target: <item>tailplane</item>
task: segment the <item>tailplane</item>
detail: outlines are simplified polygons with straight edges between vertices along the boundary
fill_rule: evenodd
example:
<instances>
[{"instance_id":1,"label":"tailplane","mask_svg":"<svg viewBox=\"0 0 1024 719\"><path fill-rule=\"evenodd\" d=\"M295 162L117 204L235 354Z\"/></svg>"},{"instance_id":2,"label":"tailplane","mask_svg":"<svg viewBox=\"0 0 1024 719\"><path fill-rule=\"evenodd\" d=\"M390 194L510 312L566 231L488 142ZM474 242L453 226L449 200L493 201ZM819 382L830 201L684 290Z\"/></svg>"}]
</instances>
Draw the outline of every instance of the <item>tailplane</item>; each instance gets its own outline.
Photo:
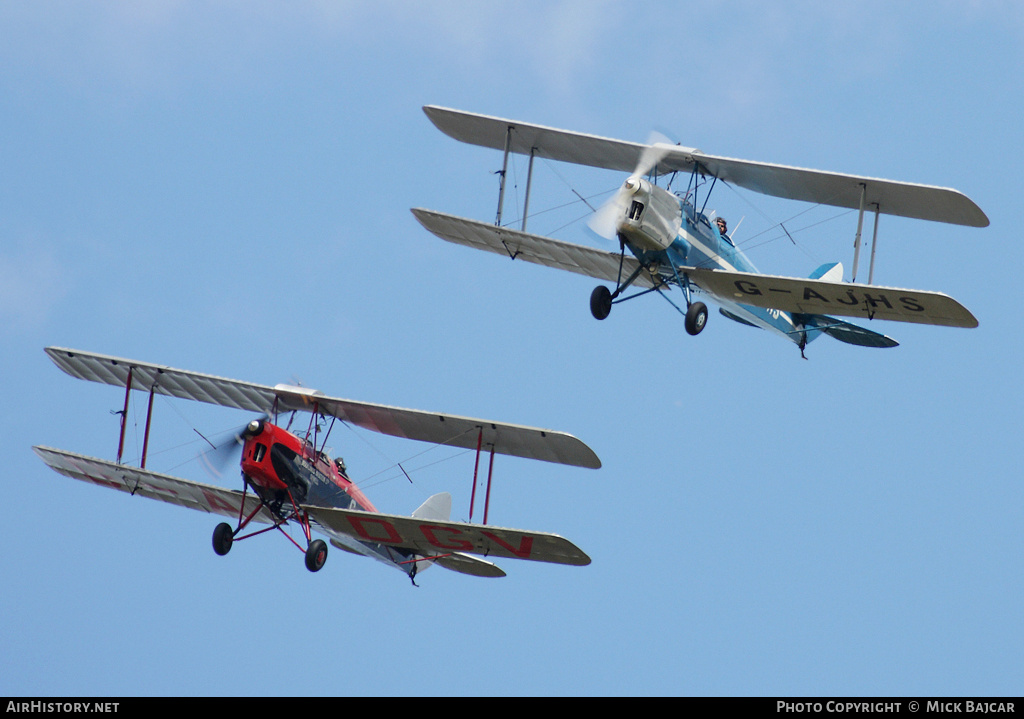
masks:
<instances>
[{"instance_id":1,"label":"tailplane","mask_svg":"<svg viewBox=\"0 0 1024 719\"><path fill-rule=\"evenodd\" d=\"M887 336L835 318L821 315L816 315L806 323L809 328L813 326L821 331L838 340L849 344L867 347L883 348L896 347L899 343L895 340Z\"/></svg>"}]
</instances>

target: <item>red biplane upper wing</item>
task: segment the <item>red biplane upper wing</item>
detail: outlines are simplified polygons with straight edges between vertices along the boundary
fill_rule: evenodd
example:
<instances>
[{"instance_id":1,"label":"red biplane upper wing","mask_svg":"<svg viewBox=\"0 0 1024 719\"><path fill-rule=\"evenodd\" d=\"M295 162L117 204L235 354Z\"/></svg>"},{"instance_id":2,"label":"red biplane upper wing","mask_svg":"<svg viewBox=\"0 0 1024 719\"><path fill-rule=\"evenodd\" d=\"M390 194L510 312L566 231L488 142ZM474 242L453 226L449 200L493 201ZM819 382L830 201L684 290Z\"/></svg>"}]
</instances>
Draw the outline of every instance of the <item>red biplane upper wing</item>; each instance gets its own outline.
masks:
<instances>
[{"instance_id":1,"label":"red biplane upper wing","mask_svg":"<svg viewBox=\"0 0 1024 719\"><path fill-rule=\"evenodd\" d=\"M77 378L145 391L262 413L298 411L316 411L373 431L405 438L470 449L482 448L502 454L590 468L598 468L602 465L595 453L579 439L566 433L481 419L407 409L326 396L308 388L280 385L274 387L235 380L133 360L57 347L47 347L46 352L59 368Z\"/></svg>"},{"instance_id":2,"label":"red biplane upper wing","mask_svg":"<svg viewBox=\"0 0 1024 719\"><path fill-rule=\"evenodd\" d=\"M699 171L738 186L770 196L856 209L860 206L863 186L865 207L886 214L983 228L990 223L983 211L970 199L955 189L830 172L710 155L693 148L666 146L666 153L655 168L658 174ZM437 128L458 141L503 150L508 145L510 152L597 167L631 173L647 145L435 106L424 106L424 111Z\"/></svg>"},{"instance_id":3,"label":"red biplane upper wing","mask_svg":"<svg viewBox=\"0 0 1024 719\"><path fill-rule=\"evenodd\" d=\"M463 553L582 566L590 563L590 558L570 541L558 535L495 527L491 526L343 509L303 506L326 534L351 538L365 542L378 543L414 551L427 558Z\"/></svg>"},{"instance_id":4,"label":"red biplane upper wing","mask_svg":"<svg viewBox=\"0 0 1024 719\"><path fill-rule=\"evenodd\" d=\"M139 496L150 498L193 509L238 519L244 493L195 482L48 447L36 446L32 449L51 468L66 476ZM255 510L260 503L258 498L250 494L245 497L245 516ZM273 518L264 507L254 519L261 522L273 523Z\"/></svg>"}]
</instances>

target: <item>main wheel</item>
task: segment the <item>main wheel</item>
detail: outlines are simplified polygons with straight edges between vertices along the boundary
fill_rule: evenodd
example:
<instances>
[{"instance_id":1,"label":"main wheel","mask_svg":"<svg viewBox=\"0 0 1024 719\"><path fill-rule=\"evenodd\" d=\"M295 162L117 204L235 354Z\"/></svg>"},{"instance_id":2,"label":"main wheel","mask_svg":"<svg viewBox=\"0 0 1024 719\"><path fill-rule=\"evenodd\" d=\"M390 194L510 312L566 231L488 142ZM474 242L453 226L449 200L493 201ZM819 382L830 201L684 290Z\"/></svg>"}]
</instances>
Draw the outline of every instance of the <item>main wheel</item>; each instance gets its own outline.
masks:
<instances>
[{"instance_id":1,"label":"main wheel","mask_svg":"<svg viewBox=\"0 0 1024 719\"><path fill-rule=\"evenodd\" d=\"M687 332L691 335L697 335L703 330L707 322L708 316L708 311L706 305L701 302L696 302L691 304L686 313L685 326Z\"/></svg>"},{"instance_id":2,"label":"main wheel","mask_svg":"<svg viewBox=\"0 0 1024 719\"><path fill-rule=\"evenodd\" d=\"M327 544L322 540L318 539L311 542L306 552L305 563L308 570L312 572L317 572L324 566L327 556Z\"/></svg>"},{"instance_id":3,"label":"main wheel","mask_svg":"<svg viewBox=\"0 0 1024 719\"><path fill-rule=\"evenodd\" d=\"M590 302L590 309L595 319L602 320L606 318L610 313L612 305L612 298L610 290L603 285L595 287L591 295Z\"/></svg>"},{"instance_id":4,"label":"main wheel","mask_svg":"<svg viewBox=\"0 0 1024 719\"><path fill-rule=\"evenodd\" d=\"M233 531L231 525L224 523L220 523L215 528L212 541L214 550L217 554L222 556L227 554L230 550L233 542Z\"/></svg>"}]
</instances>

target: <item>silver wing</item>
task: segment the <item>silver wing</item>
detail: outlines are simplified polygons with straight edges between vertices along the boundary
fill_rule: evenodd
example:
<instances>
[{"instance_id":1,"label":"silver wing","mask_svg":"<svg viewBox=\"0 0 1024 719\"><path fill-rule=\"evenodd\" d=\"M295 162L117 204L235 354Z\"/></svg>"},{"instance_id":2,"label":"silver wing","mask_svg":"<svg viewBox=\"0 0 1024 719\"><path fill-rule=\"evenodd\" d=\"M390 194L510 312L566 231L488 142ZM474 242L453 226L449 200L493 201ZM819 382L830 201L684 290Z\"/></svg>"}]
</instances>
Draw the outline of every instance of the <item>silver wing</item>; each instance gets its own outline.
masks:
<instances>
[{"instance_id":1,"label":"silver wing","mask_svg":"<svg viewBox=\"0 0 1024 719\"><path fill-rule=\"evenodd\" d=\"M978 322L971 312L956 300L942 293L859 284L774 276L722 270L680 267L678 271L707 293L719 300L795 313L834 315L867 319L878 319L943 326L973 328L978 326Z\"/></svg>"},{"instance_id":2,"label":"silver wing","mask_svg":"<svg viewBox=\"0 0 1024 719\"><path fill-rule=\"evenodd\" d=\"M411 212L423 226L438 237L447 241L505 256L509 258L569 271L615 283L619 275L620 254L574 244L442 213L415 207ZM635 258L626 255L623 259L622 278L629 276L640 265ZM654 283L649 275L642 275L633 283L642 287L653 287Z\"/></svg>"},{"instance_id":3,"label":"silver wing","mask_svg":"<svg viewBox=\"0 0 1024 719\"><path fill-rule=\"evenodd\" d=\"M456 553L476 554L491 557L501 557L582 566L589 564L591 559L570 541L558 535L466 523L334 508L304 507L327 535L353 538L362 542L377 543L410 550L427 558Z\"/></svg>"},{"instance_id":4,"label":"silver wing","mask_svg":"<svg viewBox=\"0 0 1024 719\"><path fill-rule=\"evenodd\" d=\"M452 570L477 576L500 577L505 573L493 564L468 555L485 555L581 566L590 564L590 558L571 542L558 535L432 519L309 506L302 506L325 534L335 539L346 538L412 550ZM32 449L53 470L68 477L139 496L235 519L259 508L259 499L251 494L244 496L246 507L242 509L243 493L48 447L36 446ZM252 520L264 523L275 523L273 517L264 506Z\"/></svg>"},{"instance_id":5,"label":"silver wing","mask_svg":"<svg viewBox=\"0 0 1024 719\"><path fill-rule=\"evenodd\" d=\"M794 313L819 314L970 328L979 326L976 318L956 300L942 293L856 284L680 266L676 269L700 289L720 301L781 310ZM445 240L539 264L614 282L618 275L619 255L472 220L415 208L413 213L426 229ZM623 271L627 275L639 265L635 258L625 257ZM646 288L655 285L650 275L641 275L635 283ZM670 278L667 267L665 281Z\"/></svg>"},{"instance_id":6,"label":"silver wing","mask_svg":"<svg viewBox=\"0 0 1024 719\"><path fill-rule=\"evenodd\" d=\"M123 387L131 383L131 388L262 413L281 412L314 410L366 429L394 436L476 450L482 431L482 446L493 447L496 453L595 469L601 466L599 458L584 442L566 433L487 420L394 407L326 396L314 390L284 385L269 386L235 380L133 360L57 347L48 347L45 351L58 367L73 377Z\"/></svg>"},{"instance_id":7,"label":"silver wing","mask_svg":"<svg viewBox=\"0 0 1024 719\"><path fill-rule=\"evenodd\" d=\"M36 446L32 448L46 464L59 473L72 478L125 492L130 494L236 519L240 516L243 493L103 460L49 447ZM259 508L260 500L251 493L245 496L244 516ZM274 524L274 518L265 507L254 517L254 521Z\"/></svg>"},{"instance_id":8,"label":"silver wing","mask_svg":"<svg viewBox=\"0 0 1024 719\"><path fill-rule=\"evenodd\" d=\"M709 155L694 148L670 146L656 168L656 173L691 172L698 166L700 172L766 195L853 209L859 209L862 184L865 191L865 207L886 214L983 228L990 223L985 214L971 199L954 189L823 171ZM435 106L424 106L424 111L438 129L459 141L504 151L507 136L511 152L527 155L531 153L544 158L626 172L633 172L646 145Z\"/></svg>"}]
</instances>

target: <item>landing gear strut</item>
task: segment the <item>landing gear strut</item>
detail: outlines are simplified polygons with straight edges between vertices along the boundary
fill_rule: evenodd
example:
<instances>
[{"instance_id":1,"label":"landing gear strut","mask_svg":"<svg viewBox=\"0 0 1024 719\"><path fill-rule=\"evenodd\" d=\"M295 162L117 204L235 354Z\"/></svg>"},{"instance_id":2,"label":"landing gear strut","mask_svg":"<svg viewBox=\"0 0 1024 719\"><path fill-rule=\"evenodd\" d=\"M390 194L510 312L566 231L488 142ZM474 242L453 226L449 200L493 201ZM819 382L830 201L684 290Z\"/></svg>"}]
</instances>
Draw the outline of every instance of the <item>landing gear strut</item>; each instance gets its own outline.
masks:
<instances>
[{"instance_id":1,"label":"landing gear strut","mask_svg":"<svg viewBox=\"0 0 1024 719\"><path fill-rule=\"evenodd\" d=\"M327 559L328 549L326 542L320 539L311 539L311 523L307 513L302 511L289 490L284 490L285 497L277 496L270 502L258 496L259 501L248 515L243 517L249 483L247 478L239 510L239 527L235 530L229 523L221 523L216 526L213 533L212 542L215 553L222 556L227 554L235 541L250 538L276 529L300 550L304 549L283 527L290 520L295 521L300 525L308 545L304 551L306 568L311 572L317 572L323 567ZM273 525L247 534L239 534L261 511L273 514ZM292 513L282 513L282 508L285 498L290 501Z\"/></svg>"}]
</instances>

